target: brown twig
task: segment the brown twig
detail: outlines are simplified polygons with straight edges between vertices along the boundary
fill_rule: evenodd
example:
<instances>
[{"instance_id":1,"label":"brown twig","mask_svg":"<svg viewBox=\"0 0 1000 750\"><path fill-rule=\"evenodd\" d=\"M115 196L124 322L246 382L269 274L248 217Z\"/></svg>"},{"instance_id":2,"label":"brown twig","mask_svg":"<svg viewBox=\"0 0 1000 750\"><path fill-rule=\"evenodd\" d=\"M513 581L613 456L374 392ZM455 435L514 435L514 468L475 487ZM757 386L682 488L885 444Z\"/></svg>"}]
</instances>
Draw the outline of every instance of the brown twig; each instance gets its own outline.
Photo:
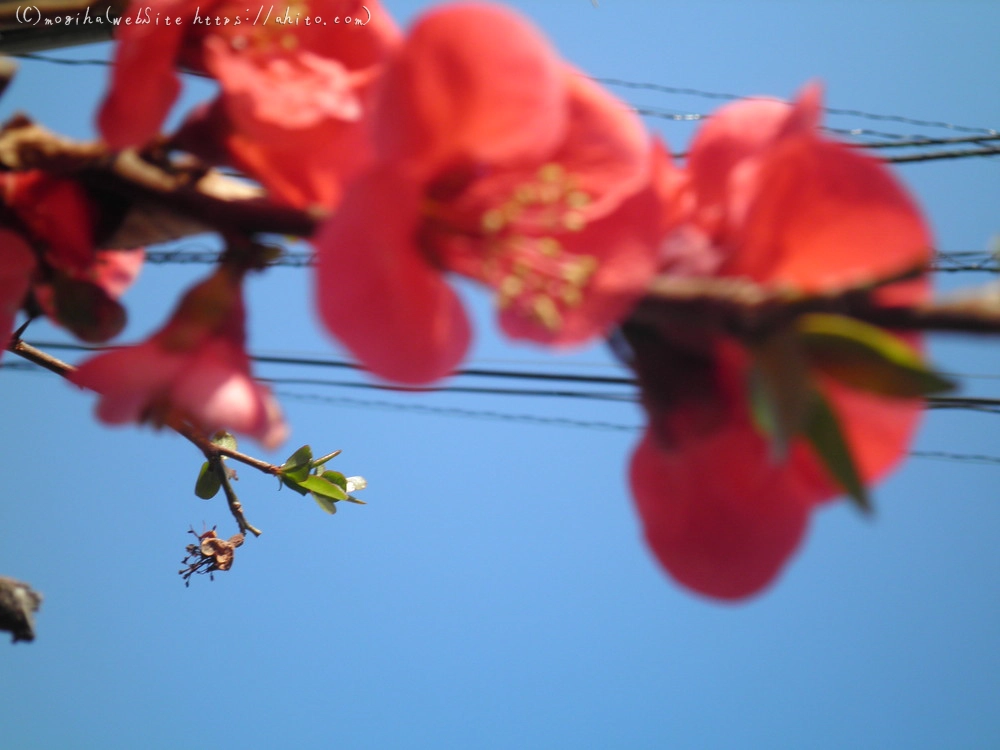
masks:
<instances>
[{"instance_id":1,"label":"brown twig","mask_svg":"<svg viewBox=\"0 0 1000 750\"><path fill-rule=\"evenodd\" d=\"M216 454L211 456L207 456L208 462L219 478L232 515L237 521L241 533L249 532L259 537L262 532L247 521L244 515L242 505L237 496L231 482L221 454Z\"/></svg>"},{"instance_id":2,"label":"brown twig","mask_svg":"<svg viewBox=\"0 0 1000 750\"><path fill-rule=\"evenodd\" d=\"M281 472L279 467L235 450L216 445L198 429L178 416L168 420L167 426L187 439L199 449L217 472L225 492L230 510L242 533L248 531L259 537L261 531L249 523L245 517L242 506L231 485L222 463L222 456L226 456L270 475L277 475ZM76 368L29 344L15 336L7 347L9 351L64 378L74 372Z\"/></svg>"},{"instance_id":3,"label":"brown twig","mask_svg":"<svg viewBox=\"0 0 1000 750\"><path fill-rule=\"evenodd\" d=\"M271 203L261 189L224 176L192 158L169 160L161 156L157 163L132 149L113 153L103 143L75 141L55 134L22 115L17 115L5 124L0 132L0 166L17 171L36 169L55 175L73 178L99 195L109 196L115 203L129 206L118 230L104 240L101 246L111 249L123 249L172 240L214 230L224 235L250 235L262 233L310 237L323 217L317 214Z\"/></svg>"},{"instance_id":4,"label":"brown twig","mask_svg":"<svg viewBox=\"0 0 1000 750\"><path fill-rule=\"evenodd\" d=\"M234 449L230 449L212 442L198 430L183 420L171 421L169 426L198 447L208 459L216 455L228 457L272 476L278 476L281 472L280 467L248 455Z\"/></svg>"},{"instance_id":5,"label":"brown twig","mask_svg":"<svg viewBox=\"0 0 1000 750\"><path fill-rule=\"evenodd\" d=\"M819 294L807 295L793 290L768 288L741 278L658 278L634 314L637 319L646 322L695 322L700 326L722 331L741 338L757 338L772 332L799 316L810 313L830 313L844 315L885 328L900 330L993 334L1000 333L1000 289L989 286L953 299L906 306L884 305L871 294L878 287L914 276L912 271L907 271L889 279Z\"/></svg>"}]
</instances>

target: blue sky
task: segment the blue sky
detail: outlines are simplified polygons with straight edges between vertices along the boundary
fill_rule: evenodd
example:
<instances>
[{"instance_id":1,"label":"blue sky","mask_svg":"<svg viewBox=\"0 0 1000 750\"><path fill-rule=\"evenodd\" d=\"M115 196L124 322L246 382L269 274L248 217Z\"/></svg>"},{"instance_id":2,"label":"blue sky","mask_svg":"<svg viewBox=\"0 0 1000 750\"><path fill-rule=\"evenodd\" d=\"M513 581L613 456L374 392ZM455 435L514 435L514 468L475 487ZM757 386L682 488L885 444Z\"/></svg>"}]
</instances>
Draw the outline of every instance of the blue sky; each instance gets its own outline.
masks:
<instances>
[{"instance_id":1,"label":"blue sky","mask_svg":"<svg viewBox=\"0 0 1000 750\"><path fill-rule=\"evenodd\" d=\"M998 466L913 459L876 490L877 515L866 521L842 503L817 515L805 547L773 588L745 605L718 605L679 589L658 569L641 542L623 471L642 417L633 405L456 394L405 396L330 388L281 386L294 437L270 459L279 461L305 441L320 452L343 448L337 469L369 478L368 505L344 507L334 518L248 469L237 485L251 521L266 532L239 550L232 572L183 586L177 572L190 525L233 526L221 500L201 501L191 493L201 457L180 438L143 429L106 429L92 420L93 399L44 374L0 370L5 503L0 506L0 573L29 581L45 595L35 644L0 647L0 723L8 747L32 750L79 747L168 749L216 742L244 747L460 748L996 747L1000 742L1000 559L996 551ZM1000 127L1000 5L992 2L671 1L513 2L549 35L565 57L592 75L711 91L789 97L808 80L821 79L831 106L978 127ZM897 171L925 208L942 250L984 250L1000 229L1000 163L994 158L907 165ZM325 357L340 353L314 322L309 271L279 267L252 282L250 300L253 351ZM101 97L107 70L27 61L0 105L1 116L23 109L51 128L79 138L92 135L91 112ZM476 319L477 339L470 363L559 372L616 373L600 346L560 358L498 338L486 295L463 286ZM126 299L132 319L124 340L137 340L160 325L178 291L208 270L203 266L149 265ZM928 414L914 450L1000 455L995 416L960 413ZM995 340L933 338L931 350L940 367L951 372L1000 376L1000 350ZM714 110L714 99L617 89L631 104L684 113ZM830 125L940 136L956 133L897 122L831 116ZM622 425L605 430L453 414L455 409ZM647 117L646 124L682 151L691 125ZM339 373L268 365L263 376L341 377ZM403 23L431 3L386 2ZM60 57L106 58L107 44L59 52ZM995 396L997 380L969 379L964 392ZM983 274L938 279L943 290L988 280ZM58 332L39 324L28 340L63 340ZM210 250L212 240L197 238L182 247ZM189 85L187 105L205 91Z\"/></svg>"}]
</instances>

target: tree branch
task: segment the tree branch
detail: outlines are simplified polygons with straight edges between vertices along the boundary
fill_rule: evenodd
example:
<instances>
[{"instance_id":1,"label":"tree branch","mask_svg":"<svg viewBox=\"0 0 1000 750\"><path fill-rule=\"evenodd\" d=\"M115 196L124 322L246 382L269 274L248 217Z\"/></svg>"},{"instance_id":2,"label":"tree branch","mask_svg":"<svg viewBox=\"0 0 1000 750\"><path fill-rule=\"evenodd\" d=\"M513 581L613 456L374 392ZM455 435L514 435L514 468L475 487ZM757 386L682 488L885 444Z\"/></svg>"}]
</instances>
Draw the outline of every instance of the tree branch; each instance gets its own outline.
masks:
<instances>
[{"instance_id":1,"label":"tree branch","mask_svg":"<svg viewBox=\"0 0 1000 750\"><path fill-rule=\"evenodd\" d=\"M230 511L242 532L249 531L258 537L262 532L246 520L242 506L233 489L221 461L223 455L276 477L281 472L279 467L235 450L216 445L198 429L181 418L176 416L168 421L167 426L187 439L199 449L217 472L225 491ZM68 377L76 368L28 344L15 335L6 349L11 352L64 378Z\"/></svg>"},{"instance_id":2,"label":"tree branch","mask_svg":"<svg viewBox=\"0 0 1000 750\"><path fill-rule=\"evenodd\" d=\"M43 598L27 584L8 577L0 577L0 630L12 633L12 643L21 640L29 642L34 640L34 613L38 611Z\"/></svg>"},{"instance_id":3,"label":"tree branch","mask_svg":"<svg viewBox=\"0 0 1000 750\"><path fill-rule=\"evenodd\" d=\"M218 475L232 515L237 521L241 533L249 532L259 537L262 532L246 521L241 504L232 485L221 454L208 457L209 465Z\"/></svg>"},{"instance_id":4,"label":"tree branch","mask_svg":"<svg viewBox=\"0 0 1000 750\"><path fill-rule=\"evenodd\" d=\"M768 288L741 278L675 278L664 276L657 279L633 315L640 322L696 324L746 339L760 338L807 313L828 313L844 315L888 329L986 334L1000 334L1000 288L989 285L950 299L908 306L883 305L871 293L879 287L913 277L914 271L908 270L888 279L824 293L807 295L793 290Z\"/></svg>"},{"instance_id":5,"label":"tree branch","mask_svg":"<svg viewBox=\"0 0 1000 750\"><path fill-rule=\"evenodd\" d=\"M117 209L124 205L129 207L117 231L102 241L102 249L125 249L163 242L211 231L226 235L266 233L310 237L322 219L321 215L271 203L262 189L222 175L192 157L168 161L164 154L155 159L131 149L113 153L104 144L80 142L59 136L34 123L24 115L17 115L0 129L0 165L14 171L38 169L53 175L73 178L96 193L113 199Z\"/></svg>"}]
</instances>

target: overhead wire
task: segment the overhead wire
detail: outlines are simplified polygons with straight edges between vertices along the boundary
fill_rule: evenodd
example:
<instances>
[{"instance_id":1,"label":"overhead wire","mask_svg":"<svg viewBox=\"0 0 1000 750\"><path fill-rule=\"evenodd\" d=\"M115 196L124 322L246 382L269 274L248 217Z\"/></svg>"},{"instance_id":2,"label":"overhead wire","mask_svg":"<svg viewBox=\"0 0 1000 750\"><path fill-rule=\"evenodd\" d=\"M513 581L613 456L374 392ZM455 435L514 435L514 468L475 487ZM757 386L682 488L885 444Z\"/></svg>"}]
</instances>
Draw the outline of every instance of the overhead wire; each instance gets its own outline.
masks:
<instances>
[{"instance_id":1,"label":"overhead wire","mask_svg":"<svg viewBox=\"0 0 1000 750\"><path fill-rule=\"evenodd\" d=\"M530 424L553 427L636 434L643 429L643 425L596 420L584 420L572 418L465 408L400 402L280 390L275 390L275 395L282 399L313 403L427 415ZM911 458L938 460L969 464L1000 465L1000 456L950 451L913 450L908 453ZM19 370L41 372L41 368L26 362L0 362L0 369Z\"/></svg>"},{"instance_id":2,"label":"overhead wire","mask_svg":"<svg viewBox=\"0 0 1000 750\"><path fill-rule=\"evenodd\" d=\"M1000 136L1000 129L963 125L943 120L936 120L892 114L876 113L860 109L825 106L822 110L828 114L872 121L891 122L919 127L951 130L956 132L975 133L991 139ZM612 87L728 101L765 98L689 87L680 87L648 82L639 82L612 77L590 76L595 82ZM899 140L894 146L907 146L916 147L935 144L936 139L928 139L923 137L861 128L845 129L830 129L848 135L874 137ZM114 66L112 60L93 58L67 58L44 53L25 52L10 55L17 58L69 66ZM635 110L642 115L680 121L699 120L710 116L702 113L671 113L661 108L635 106ZM887 147L891 144L858 144L873 147ZM186 70L180 72L203 77L194 71ZM994 152L984 151L983 156ZM944 140L944 142L965 142Z\"/></svg>"},{"instance_id":3,"label":"overhead wire","mask_svg":"<svg viewBox=\"0 0 1000 750\"><path fill-rule=\"evenodd\" d=\"M935 254L930 267L931 271L948 273L961 272L995 272L1000 271L997 257L990 251L940 251ZM145 262L152 264L216 264L221 257L221 252L217 250L200 250L175 249L171 250L146 250ZM285 251L269 265L276 267L305 268L315 266L315 255L307 251Z\"/></svg>"},{"instance_id":4,"label":"overhead wire","mask_svg":"<svg viewBox=\"0 0 1000 750\"><path fill-rule=\"evenodd\" d=\"M525 380L538 382L625 386L634 389L627 392L617 391L586 391L574 389L541 388L481 387L450 384L439 386L405 386L359 381L328 380L315 378L263 377L259 380L276 385L304 385L355 388L373 390L418 393L456 393L501 396L517 396L584 399L628 403L638 403L638 382L634 377L609 376L517 370L503 370L484 368L463 368L454 372L452 377ZM954 409L1000 413L1000 399L984 397L930 396L924 400L928 409ZM250 361L262 364L321 367L364 371L363 367L355 363L337 359L250 354ZM52 351L65 350L85 352L107 351L118 347L94 347L78 344L54 342L34 342L39 349Z\"/></svg>"},{"instance_id":5,"label":"overhead wire","mask_svg":"<svg viewBox=\"0 0 1000 750\"><path fill-rule=\"evenodd\" d=\"M891 114L874 113L862 110L826 106L822 109L828 114L847 116L875 121L894 122L922 127L947 129L959 132L977 133L993 136L1000 135L997 129L961 125L941 120L931 120ZM642 90L720 100L758 99L763 97L752 97L732 93L711 91L688 87L678 87L646 82L639 82L607 77L593 77L593 81L609 86L637 90Z\"/></svg>"},{"instance_id":6,"label":"overhead wire","mask_svg":"<svg viewBox=\"0 0 1000 750\"><path fill-rule=\"evenodd\" d=\"M936 120L826 106L824 110L827 114L975 134L967 136L940 138L887 132L865 128L827 128L841 135L883 138L884 142L861 142L859 146L876 149L899 148L925 148L929 146L965 144L982 147L933 152L922 152L890 156L887 161L900 163L999 155L1000 146L986 145L1000 139L1000 131ZM278 391L278 395L293 399L417 412L619 431L638 431L639 426L605 422L437 406ZM499 388L449 385L431 388L411 388L371 383L301 378L269 378L264 380L274 385L304 385L431 393L452 393L559 398L576 398L637 403L637 394L599 392L559 389ZM637 386L633 378L500 370L483 368L467 368L454 373L455 377L480 377L588 384ZM997 272L997 259L992 254L978 251L938 252L932 270L942 272L978 271ZM752 98L737 94L595 76L594 81L608 86L720 100L736 100ZM155 250L146 253L147 262L155 264L179 263L210 264L218 261L219 251ZM927 399L929 409L959 409L1000 413L1000 399L950 397ZM258 363L362 370L358 364L339 360L259 355L250 358ZM711 116L702 113L672 112L660 107L632 106L639 115L680 122L701 120ZM111 61L98 59L72 59L37 53L20 53L14 57L70 66L108 66ZM1000 457L933 451L912 451L914 457L996 464L1000 464ZM308 267L315 263L309 252L286 252L271 265L289 267ZM38 345L51 349L95 350L86 346L49 342ZM6 362L0 366L7 369L33 369L31 364Z\"/></svg>"}]
</instances>

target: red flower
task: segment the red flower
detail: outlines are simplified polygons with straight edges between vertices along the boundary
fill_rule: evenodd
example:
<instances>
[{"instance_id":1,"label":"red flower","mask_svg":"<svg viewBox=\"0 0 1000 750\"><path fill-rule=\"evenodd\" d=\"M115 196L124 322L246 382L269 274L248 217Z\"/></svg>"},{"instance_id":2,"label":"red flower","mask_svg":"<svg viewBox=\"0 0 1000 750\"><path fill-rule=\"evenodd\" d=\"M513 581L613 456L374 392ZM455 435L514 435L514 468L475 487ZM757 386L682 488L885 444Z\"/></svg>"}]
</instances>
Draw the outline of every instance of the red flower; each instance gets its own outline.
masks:
<instances>
[{"instance_id":1,"label":"red flower","mask_svg":"<svg viewBox=\"0 0 1000 750\"><path fill-rule=\"evenodd\" d=\"M746 101L724 108L705 125L694 140L685 172L666 167L660 178L669 230L660 258L668 275L744 277L764 285L817 292L873 281L928 262L931 240L917 207L884 166L853 148L823 138L817 129L820 113L820 89L810 86L793 107L773 101ZM691 329L626 329L651 422L631 461L631 484L649 543L660 562L678 581L700 593L729 600L749 596L771 582L801 541L813 506L843 493L802 437L793 440L784 462L775 462L770 445L751 419L745 390L750 357L733 342L709 337L692 325ZM904 455L920 415L919 401L890 399L850 389L815 371L814 383L835 411L861 476L867 483L881 476ZM928 289L925 281L896 284L879 292L882 300L905 304L925 299Z\"/></svg>"},{"instance_id":2,"label":"red flower","mask_svg":"<svg viewBox=\"0 0 1000 750\"><path fill-rule=\"evenodd\" d=\"M339 200L341 182L362 167L368 152L367 137L360 122L376 66L399 37L393 22L375 0L364 4L355 0L311 0L286 8L290 23L282 16L260 18L233 0L162 0L135 6L124 17L145 11L181 19L182 23L120 26L117 62L110 91L98 117L105 140L114 148L142 145L156 135L180 90L176 66L207 73L220 82L221 92L206 124L203 112L179 134L175 145L209 158L223 150L229 160L261 181L277 199L302 207L315 203L329 208ZM364 26L345 23L347 18L369 21Z\"/></svg>"},{"instance_id":3,"label":"red flower","mask_svg":"<svg viewBox=\"0 0 1000 750\"><path fill-rule=\"evenodd\" d=\"M316 238L318 301L325 325L374 373L397 382L424 383L447 375L463 357L471 334L461 303L442 276L452 270L496 289L502 328L511 336L557 345L577 344L607 332L639 298L654 271L657 217L649 167L650 145L640 123L618 102L563 63L533 28L512 12L493 6L459 5L428 13L414 28L402 48L386 68L373 114L378 164L353 183L344 203Z\"/></svg>"},{"instance_id":4,"label":"red flower","mask_svg":"<svg viewBox=\"0 0 1000 750\"><path fill-rule=\"evenodd\" d=\"M97 210L81 186L73 180L52 176L36 170L21 172L12 172L2 175L3 202L11 211L25 233L39 249L39 254L49 265L69 273L85 273L94 262L94 228Z\"/></svg>"},{"instance_id":5,"label":"red flower","mask_svg":"<svg viewBox=\"0 0 1000 750\"><path fill-rule=\"evenodd\" d=\"M95 250L98 228L101 223L101 208L76 181L33 170L5 174L2 178L3 203L8 210L7 223L18 230L35 250L38 260L33 278L32 293L35 302L52 321L66 327L83 340L95 342L105 341L118 333L126 321L124 310L117 300L139 275L144 259L144 250Z\"/></svg>"},{"instance_id":6,"label":"red flower","mask_svg":"<svg viewBox=\"0 0 1000 750\"><path fill-rule=\"evenodd\" d=\"M287 430L278 406L269 390L253 381L245 348L244 309L241 286L241 274L223 267L213 275L188 291L167 325L144 343L100 354L84 363L70 378L71 382L102 394L96 410L98 418L109 425L148 421L159 427L177 416L189 421L208 434L224 429L249 435L270 450L285 440Z\"/></svg>"}]
</instances>

